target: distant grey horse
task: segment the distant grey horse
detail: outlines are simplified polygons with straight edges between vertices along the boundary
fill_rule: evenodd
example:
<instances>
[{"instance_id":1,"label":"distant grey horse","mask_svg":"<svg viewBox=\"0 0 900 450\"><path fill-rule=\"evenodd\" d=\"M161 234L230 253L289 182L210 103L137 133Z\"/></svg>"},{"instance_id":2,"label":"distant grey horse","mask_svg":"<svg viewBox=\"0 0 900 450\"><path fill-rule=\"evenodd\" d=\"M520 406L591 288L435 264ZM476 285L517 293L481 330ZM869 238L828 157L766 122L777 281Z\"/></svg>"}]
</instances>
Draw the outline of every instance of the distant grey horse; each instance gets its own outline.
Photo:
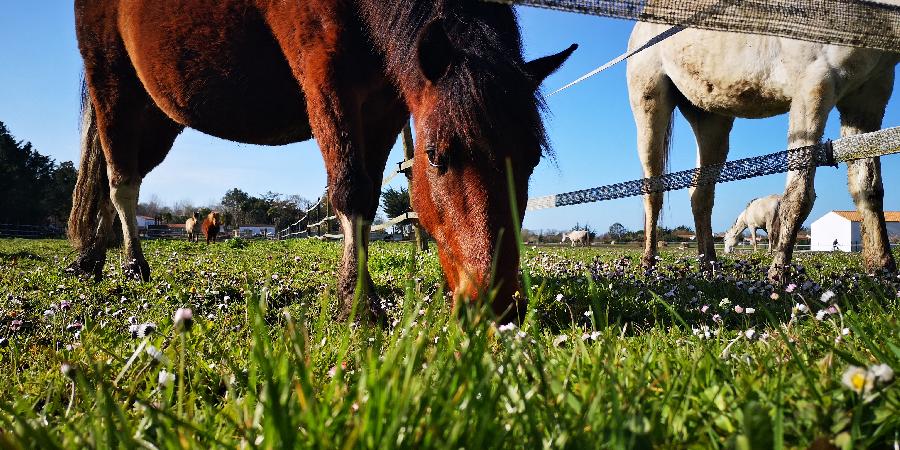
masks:
<instances>
[{"instance_id":1,"label":"distant grey horse","mask_svg":"<svg viewBox=\"0 0 900 450\"><path fill-rule=\"evenodd\" d=\"M789 113L788 147L795 148L820 143L828 113L836 106L841 114L841 135L846 136L879 130L893 88L894 68L900 59L900 54L868 49L843 47L768 36L687 29L628 60L627 75L630 101L637 127L638 151L646 177L660 176L664 172L674 109L678 107L692 127L698 143L698 167L726 162L729 146L729 135L735 117L760 118ZM862 217L863 259L867 269L896 269L890 250L883 212L883 190L880 160L873 158L848 163L848 187ZM793 251L797 233L811 210L815 197L813 182L815 168L790 171L779 212L780 228L769 278L782 280ZM715 188L711 185L690 189L699 252L708 260L716 259L710 219ZM645 195L645 245L643 259L644 265L653 265L656 253L656 229L663 198L662 192ZM638 22L633 30L629 47L635 48L665 30L666 26Z\"/></svg>"},{"instance_id":2,"label":"distant grey horse","mask_svg":"<svg viewBox=\"0 0 900 450\"><path fill-rule=\"evenodd\" d=\"M584 230L576 230L569 233L564 233L562 237L561 243L565 243L567 239L571 241L573 247L578 243L585 245L590 245L590 236L588 231Z\"/></svg>"},{"instance_id":3,"label":"distant grey horse","mask_svg":"<svg viewBox=\"0 0 900 450\"><path fill-rule=\"evenodd\" d=\"M757 251L757 229L764 229L768 236L768 252L773 251L773 243L778 238L777 222L779 207L782 196L776 194L752 200L738 217L734 225L725 233L725 253L731 253L738 241L738 237L742 235L745 229L750 228L750 236L754 251Z\"/></svg>"}]
</instances>

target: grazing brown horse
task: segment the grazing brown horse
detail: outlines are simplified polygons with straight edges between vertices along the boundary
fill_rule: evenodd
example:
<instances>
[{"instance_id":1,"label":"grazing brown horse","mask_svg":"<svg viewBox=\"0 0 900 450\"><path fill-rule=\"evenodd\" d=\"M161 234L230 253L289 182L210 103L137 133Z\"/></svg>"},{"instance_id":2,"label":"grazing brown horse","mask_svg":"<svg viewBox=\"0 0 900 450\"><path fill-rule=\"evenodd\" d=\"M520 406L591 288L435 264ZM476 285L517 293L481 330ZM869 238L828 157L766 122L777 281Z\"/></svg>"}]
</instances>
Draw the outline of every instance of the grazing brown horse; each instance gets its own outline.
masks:
<instances>
[{"instance_id":1,"label":"grazing brown horse","mask_svg":"<svg viewBox=\"0 0 900 450\"><path fill-rule=\"evenodd\" d=\"M197 242L197 238L199 233L197 228L200 223L200 212L194 212L192 217L188 218L185 223L185 229L189 242Z\"/></svg>"},{"instance_id":2,"label":"grazing brown horse","mask_svg":"<svg viewBox=\"0 0 900 450\"><path fill-rule=\"evenodd\" d=\"M510 162L518 205L525 205L528 178L547 147L537 90L543 79L558 68L576 47L526 63L522 58L521 37L512 7L473 0L316 0L290 1L228 0L75 0L77 36L85 67L87 94L84 104L82 159L70 223L70 238L81 253L73 268L99 276L105 257L105 244L114 209L122 219L129 267L147 280L151 271L143 256L136 229L135 210L142 178L162 161L184 126L238 142L277 145L317 138L327 168L329 196L342 225L345 240L338 287L343 300L340 317L348 315L359 279L366 300L361 308L379 317L383 312L366 267L369 226L378 208L381 178L391 146L411 114L416 125L413 203L423 226L438 242L442 267L457 298L477 298L488 291L493 255L497 254L493 308L499 315L513 309L519 260L505 167Z\"/></svg>"},{"instance_id":3,"label":"grazing brown horse","mask_svg":"<svg viewBox=\"0 0 900 450\"><path fill-rule=\"evenodd\" d=\"M221 229L221 221L219 212L214 211L209 213L202 223L201 228L206 239L206 243L216 242L217 236Z\"/></svg>"}]
</instances>

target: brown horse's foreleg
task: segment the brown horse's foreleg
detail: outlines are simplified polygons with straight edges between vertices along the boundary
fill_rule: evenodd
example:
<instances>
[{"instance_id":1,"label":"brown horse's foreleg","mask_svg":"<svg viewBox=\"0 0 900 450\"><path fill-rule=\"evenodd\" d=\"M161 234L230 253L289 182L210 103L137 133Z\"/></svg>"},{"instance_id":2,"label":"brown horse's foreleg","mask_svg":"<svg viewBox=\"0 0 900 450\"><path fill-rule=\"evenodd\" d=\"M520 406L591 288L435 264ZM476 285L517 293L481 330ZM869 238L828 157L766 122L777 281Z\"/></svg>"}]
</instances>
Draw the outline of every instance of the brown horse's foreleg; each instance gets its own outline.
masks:
<instances>
[{"instance_id":1,"label":"brown horse's foreleg","mask_svg":"<svg viewBox=\"0 0 900 450\"><path fill-rule=\"evenodd\" d=\"M136 214L140 185L144 176L164 158L181 128L165 116L151 102L147 94L140 90L136 79L123 75L112 88L102 86L96 89L95 100L98 104L99 130L105 153L109 178L109 194L112 204L119 216L122 227L125 250L125 263L123 268L129 276L147 281L150 277L150 269L141 249L137 227Z\"/></svg>"},{"instance_id":2,"label":"brown horse's foreleg","mask_svg":"<svg viewBox=\"0 0 900 450\"><path fill-rule=\"evenodd\" d=\"M317 90L329 86L326 81L319 86L306 88L312 124L325 161L328 177L328 194L330 205L341 224L344 240L341 266L338 277L338 292L341 302L336 319L346 321L357 304L355 318L371 319L379 316L380 301L375 294L373 284L367 268L367 250L370 220L377 205L377 198L372 189L373 183L364 166L365 156L362 141L360 116L344 111L355 109L334 101L336 94L330 91L327 95ZM338 130L360 130L354 133Z\"/></svg>"},{"instance_id":3,"label":"brown horse's foreleg","mask_svg":"<svg viewBox=\"0 0 900 450\"><path fill-rule=\"evenodd\" d=\"M865 269L871 272L882 270L893 272L897 269L896 262L892 254L883 211L884 195L880 158L876 157L848 162L848 189L861 216L862 256ZM892 84L893 68L885 80L878 79L861 89L861 92L844 100L838 107L841 114L841 137L876 131L881 128L884 112ZM879 85L888 89L877 89Z\"/></svg>"},{"instance_id":4,"label":"brown horse's foreleg","mask_svg":"<svg viewBox=\"0 0 900 450\"><path fill-rule=\"evenodd\" d=\"M680 109L692 127L696 138L698 149L697 166L702 167L721 164L726 161L729 149L729 135L735 118L708 113L689 105L684 105ZM695 229L698 246L698 252L705 267L709 267L707 263L716 260L716 254L711 221L712 210L714 205L715 189L715 184L696 186L689 190L695 224Z\"/></svg>"},{"instance_id":5,"label":"brown horse's foreleg","mask_svg":"<svg viewBox=\"0 0 900 450\"><path fill-rule=\"evenodd\" d=\"M132 179L111 184L110 191L112 202L118 213L121 220L125 250L125 270L127 275L147 281L150 275L150 269L141 249L137 227L136 210L139 196L140 180Z\"/></svg>"},{"instance_id":6,"label":"brown horse's foreleg","mask_svg":"<svg viewBox=\"0 0 900 450\"><path fill-rule=\"evenodd\" d=\"M367 266L367 260L370 235L370 226L377 212L382 187L381 182L390 150L408 118L405 105L397 101L398 95L389 87L370 98L363 116L366 118L364 126L365 164L364 168L366 176L358 178L360 181L368 179L368 196L362 196L354 201L360 214L355 216L349 216L338 213L344 234L344 257L345 265L343 269L342 286L344 293L344 302L340 317L346 318L352 309L354 299L359 299L356 316L383 323L387 320L387 306L377 294Z\"/></svg>"}]
</instances>

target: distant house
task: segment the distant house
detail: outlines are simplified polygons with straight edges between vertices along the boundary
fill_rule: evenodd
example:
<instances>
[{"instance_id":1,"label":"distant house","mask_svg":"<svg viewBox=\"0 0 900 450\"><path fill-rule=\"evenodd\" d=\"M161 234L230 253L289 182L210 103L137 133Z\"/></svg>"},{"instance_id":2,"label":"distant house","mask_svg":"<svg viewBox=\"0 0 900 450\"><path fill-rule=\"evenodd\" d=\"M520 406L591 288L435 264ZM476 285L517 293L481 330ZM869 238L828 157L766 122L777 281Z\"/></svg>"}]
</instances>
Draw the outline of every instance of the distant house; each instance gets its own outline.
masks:
<instances>
[{"instance_id":1,"label":"distant house","mask_svg":"<svg viewBox=\"0 0 900 450\"><path fill-rule=\"evenodd\" d=\"M694 232L685 230L677 230L672 233L677 239L687 241L692 241L696 239L696 236Z\"/></svg>"},{"instance_id":2,"label":"distant house","mask_svg":"<svg viewBox=\"0 0 900 450\"><path fill-rule=\"evenodd\" d=\"M857 251L861 250L861 235L860 226L862 218L858 211L831 211L812 223L811 228L811 250L816 251L827 251L838 250L846 252ZM889 235L900 235L900 212L894 211L889 212L885 211L885 217Z\"/></svg>"},{"instance_id":3,"label":"distant house","mask_svg":"<svg viewBox=\"0 0 900 450\"><path fill-rule=\"evenodd\" d=\"M157 221L154 217L139 215L137 217L137 225L139 229L146 229L153 225L157 225Z\"/></svg>"},{"instance_id":4,"label":"distant house","mask_svg":"<svg viewBox=\"0 0 900 450\"><path fill-rule=\"evenodd\" d=\"M254 237L258 236L265 237L273 236L275 233L275 225L243 225L238 227L238 235L244 237Z\"/></svg>"}]
</instances>

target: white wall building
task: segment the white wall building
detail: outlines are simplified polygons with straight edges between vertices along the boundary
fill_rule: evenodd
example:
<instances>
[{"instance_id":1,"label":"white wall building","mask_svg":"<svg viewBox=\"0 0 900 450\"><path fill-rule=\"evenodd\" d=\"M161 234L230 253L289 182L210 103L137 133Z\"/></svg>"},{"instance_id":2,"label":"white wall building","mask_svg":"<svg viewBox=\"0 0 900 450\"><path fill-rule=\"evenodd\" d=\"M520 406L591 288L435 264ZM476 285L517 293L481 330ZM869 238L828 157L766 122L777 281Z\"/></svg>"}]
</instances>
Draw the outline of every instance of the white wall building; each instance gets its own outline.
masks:
<instances>
[{"instance_id":1,"label":"white wall building","mask_svg":"<svg viewBox=\"0 0 900 450\"><path fill-rule=\"evenodd\" d=\"M135 218L137 218L137 225L139 229L146 229L150 225L156 225L157 223L155 218L148 216L139 215Z\"/></svg>"},{"instance_id":2,"label":"white wall building","mask_svg":"<svg viewBox=\"0 0 900 450\"><path fill-rule=\"evenodd\" d=\"M857 211L830 211L811 224L811 251L831 251L837 249L845 252L860 251L862 243L860 227L862 217ZM900 235L900 212L884 212L889 236L895 236Z\"/></svg>"},{"instance_id":3,"label":"white wall building","mask_svg":"<svg viewBox=\"0 0 900 450\"><path fill-rule=\"evenodd\" d=\"M259 236L268 237L275 235L275 225L245 225L239 227L238 232L238 236L251 237Z\"/></svg>"}]
</instances>

